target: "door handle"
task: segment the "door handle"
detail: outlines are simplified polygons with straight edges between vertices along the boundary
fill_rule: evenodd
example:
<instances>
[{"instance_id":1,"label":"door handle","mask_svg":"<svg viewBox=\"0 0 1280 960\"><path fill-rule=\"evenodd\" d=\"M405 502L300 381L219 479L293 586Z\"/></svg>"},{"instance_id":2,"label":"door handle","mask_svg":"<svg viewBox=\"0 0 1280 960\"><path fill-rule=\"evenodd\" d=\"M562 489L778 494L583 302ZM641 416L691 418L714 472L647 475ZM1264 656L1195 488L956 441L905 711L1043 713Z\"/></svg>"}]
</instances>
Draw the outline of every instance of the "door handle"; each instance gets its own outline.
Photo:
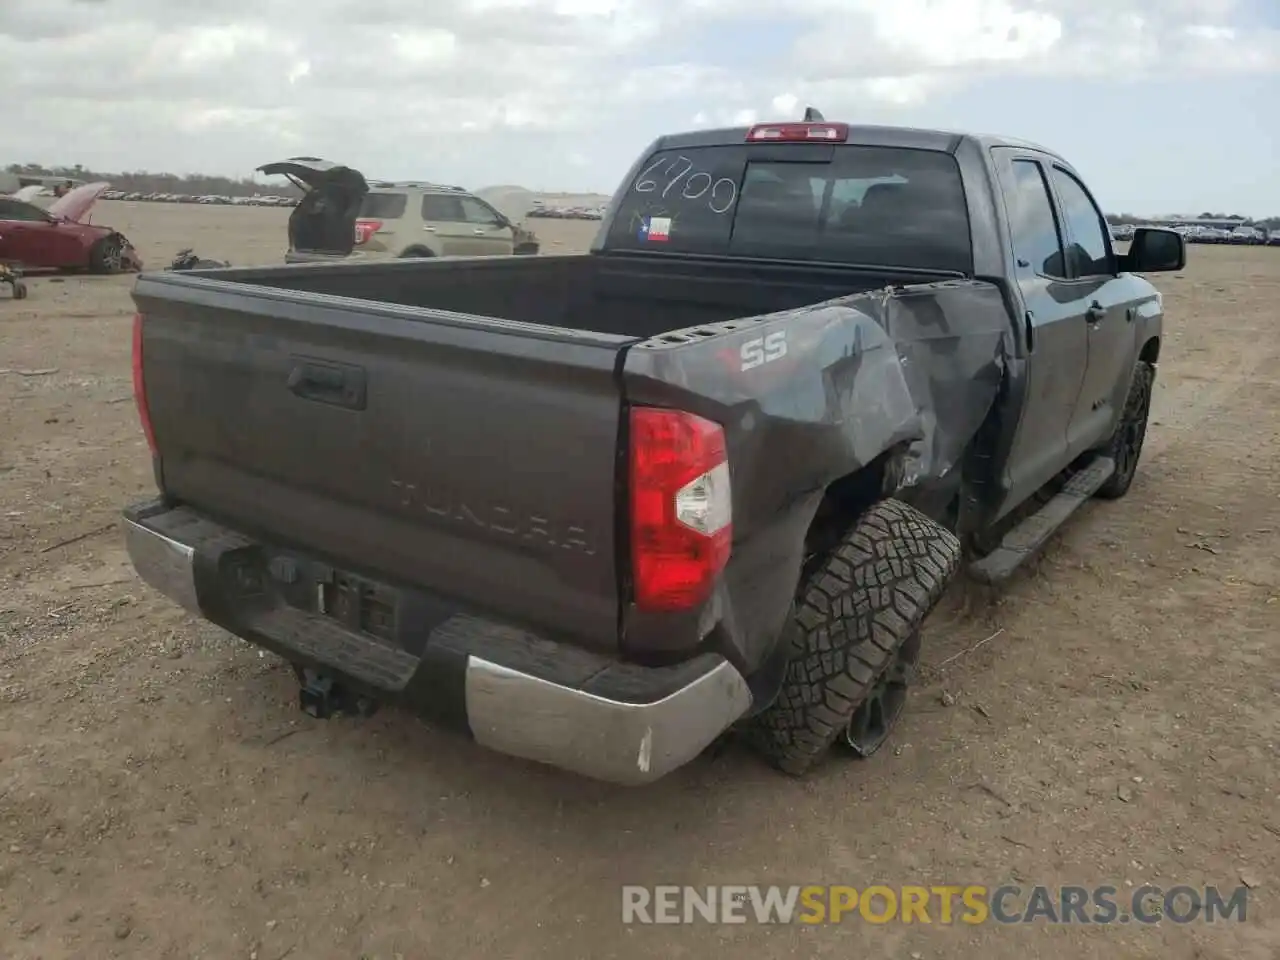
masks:
<instances>
[{"instance_id":1,"label":"door handle","mask_svg":"<svg viewBox=\"0 0 1280 960\"><path fill-rule=\"evenodd\" d=\"M366 404L367 379L364 368L356 365L337 363L302 357L293 357L286 383L287 388L299 398L362 411Z\"/></svg>"},{"instance_id":2,"label":"door handle","mask_svg":"<svg viewBox=\"0 0 1280 960\"><path fill-rule=\"evenodd\" d=\"M1086 319L1091 324L1097 324L1101 322L1106 318L1107 310L1098 301L1094 301L1086 311Z\"/></svg>"},{"instance_id":3,"label":"door handle","mask_svg":"<svg viewBox=\"0 0 1280 960\"><path fill-rule=\"evenodd\" d=\"M425 226L424 229L425 232L436 233L436 228L432 226Z\"/></svg>"},{"instance_id":4,"label":"door handle","mask_svg":"<svg viewBox=\"0 0 1280 960\"><path fill-rule=\"evenodd\" d=\"M477 228L473 230L473 234L480 236L484 235L486 233L485 229Z\"/></svg>"}]
</instances>

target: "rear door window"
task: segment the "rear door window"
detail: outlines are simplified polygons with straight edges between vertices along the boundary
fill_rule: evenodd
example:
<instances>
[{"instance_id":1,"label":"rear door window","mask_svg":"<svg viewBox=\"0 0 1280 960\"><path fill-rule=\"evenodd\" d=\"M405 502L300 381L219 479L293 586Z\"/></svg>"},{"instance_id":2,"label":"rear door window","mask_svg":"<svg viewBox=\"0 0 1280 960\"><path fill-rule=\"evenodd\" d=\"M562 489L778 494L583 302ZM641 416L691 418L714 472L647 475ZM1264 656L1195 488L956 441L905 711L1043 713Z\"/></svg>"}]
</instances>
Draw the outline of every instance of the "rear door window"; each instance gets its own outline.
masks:
<instances>
[{"instance_id":1,"label":"rear door window","mask_svg":"<svg viewBox=\"0 0 1280 960\"><path fill-rule=\"evenodd\" d=\"M403 193L378 192L366 194L361 206L360 217L382 220L395 220L400 218L404 215L407 205L407 195Z\"/></svg>"},{"instance_id":2,"label":"rear door window","mask_svg":"<svg viewBox=\"0 0 1280 960\"><path fill-rule=\"evenodd\" d=\"M1007 205L1012 246L1019 269L1028 269L1042 276L1052 278L1066 278L1066 272L1062 238L1048 186L1039 163L1028 159L1014 159L1009 166L1010 179L1003 184Z\"/></svg>"},{"instance_id":3,"label":"rear door window","mask_svg":"<svg viewBox=\"0 0 1280 960\"><path fill-rule=\"evenodd\" d=\"M840 146L820 152L777 145L763 147L742 145L663 152L652 157L628 187L610 232L610 247L887 266L972 272L972 257L967 206L958 166L952 155L938 151L862 146Z\"/></svg>"},{"instance_id":4,"label":"rear door window","mask_svg":"<svg viewBox=\"0 0 1280 960\"><path fill-rule=\"evenodd\" d=\"M426 194L422 196L421 213L423 220L435 222L464 223L468 221L459 196L439 194Z\"/></svg>"}]
</instances>

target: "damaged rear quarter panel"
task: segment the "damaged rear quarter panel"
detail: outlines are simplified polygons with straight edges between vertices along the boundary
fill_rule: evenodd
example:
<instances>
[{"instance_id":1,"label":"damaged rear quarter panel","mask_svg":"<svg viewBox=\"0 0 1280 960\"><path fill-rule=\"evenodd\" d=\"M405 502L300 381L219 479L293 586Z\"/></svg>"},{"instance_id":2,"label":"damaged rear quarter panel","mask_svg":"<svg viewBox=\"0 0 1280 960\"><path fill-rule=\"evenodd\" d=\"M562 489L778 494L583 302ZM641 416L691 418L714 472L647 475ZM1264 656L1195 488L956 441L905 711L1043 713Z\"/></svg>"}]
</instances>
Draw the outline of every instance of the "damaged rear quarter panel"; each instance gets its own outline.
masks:
<instances>
[{"instance_id":1,"label":"damaged rear quarter panel","mask_svg":"<svg viewBox=\"0 0 1280 960\"><path fill-rule=\"evenodd\" d=\"M723 424L728 444L733 493L734 550L725 577L702 613L705 627L715 622L751 669L761 664L780 633L797 587L806 532L828 485L859 470L893 447L902 449L900 484L904 497L945 479L954 471L995 400L1013 343L1013 329L1001 291L989 282L958 280L882 289L778 313L670 333L635 346L627 355L624 372L627 401L680 408ZM786 354L759 363L757 340L784 332ZM632 610L628 629L646 647L658 628Z\"/></svg>"}]
</instances>

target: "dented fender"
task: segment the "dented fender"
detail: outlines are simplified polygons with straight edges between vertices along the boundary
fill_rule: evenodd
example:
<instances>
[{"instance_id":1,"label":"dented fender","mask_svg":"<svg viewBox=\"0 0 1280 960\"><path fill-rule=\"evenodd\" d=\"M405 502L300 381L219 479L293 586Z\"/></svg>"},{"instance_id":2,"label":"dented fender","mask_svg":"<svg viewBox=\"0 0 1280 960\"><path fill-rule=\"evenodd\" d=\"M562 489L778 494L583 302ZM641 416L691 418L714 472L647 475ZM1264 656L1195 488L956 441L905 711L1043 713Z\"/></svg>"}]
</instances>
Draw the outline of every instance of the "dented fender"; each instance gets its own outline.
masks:
<instances>
[{"instance_id":1,"label":"dented fender","mask_svg":"<svg viewBox=\"0 0 1280 960\"><path fill-rule=\"evenodd\" d=\"M144 266L141 257L136 248L124 235L118 232L113 232L111 236L119 239L122 245L122 256L120 273L134 273L141 272Z\"/></svg>"},{"instance_id":2,"label":"dented fender","mask_svg":"<svg viewBox=\"0 0 1280 960\"><path fill-rule=\"evenodd\" d=\"M623 370L628 401L678 407L719 422L725 427L731 471L734 529L734 553L709 614L732 640L749 669L766 658L790 610L802 563L805 535L827 487L894 451L893 486L883 492L910 500L950 482L997 397L1013 345L1014 328L1001 291L993 284L968 279L888 288L767 315L670 333L631 348Z\"/></svg>"}]
</instances>

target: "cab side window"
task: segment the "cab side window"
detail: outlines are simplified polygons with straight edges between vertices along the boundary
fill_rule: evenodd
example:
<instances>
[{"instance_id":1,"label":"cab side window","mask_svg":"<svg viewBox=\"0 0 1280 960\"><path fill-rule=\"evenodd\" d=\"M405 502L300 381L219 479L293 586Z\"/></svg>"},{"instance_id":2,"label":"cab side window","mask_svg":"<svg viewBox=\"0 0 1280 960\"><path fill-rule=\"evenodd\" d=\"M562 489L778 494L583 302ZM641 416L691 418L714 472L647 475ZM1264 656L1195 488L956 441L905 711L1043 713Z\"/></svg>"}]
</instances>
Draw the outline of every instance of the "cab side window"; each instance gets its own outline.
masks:
<instances>
[{"instance_id":1,"label":"cab side window","mask_svg":"<svg viewBox=\"0 0 1280 960\"><path fill-rule=\"evenodd\" d=\"M1068 277L1061 233L1054 210L1049 190L1040 164L1032 160L1016 159L1010 163L1011 181L1005 187L1013 252L1020 268L1029 269L1042 276L1059 279Z\"/></svg>"},{"instance_id":2,"label":"cab side window","mask_svg":"<svg viewBox=\"0 0 1280 960\"><path fill-rule=\"evenodd\" d=\"M1061 168L1054 167L1052 175L1055 189L1060 200L1070 239L1067 251L1067 261L1073 277L1093 277L1115 273L1112 252L1108 238L1109 231L1105 219L1079 180Z\"/></svg>"}]
</instances>

